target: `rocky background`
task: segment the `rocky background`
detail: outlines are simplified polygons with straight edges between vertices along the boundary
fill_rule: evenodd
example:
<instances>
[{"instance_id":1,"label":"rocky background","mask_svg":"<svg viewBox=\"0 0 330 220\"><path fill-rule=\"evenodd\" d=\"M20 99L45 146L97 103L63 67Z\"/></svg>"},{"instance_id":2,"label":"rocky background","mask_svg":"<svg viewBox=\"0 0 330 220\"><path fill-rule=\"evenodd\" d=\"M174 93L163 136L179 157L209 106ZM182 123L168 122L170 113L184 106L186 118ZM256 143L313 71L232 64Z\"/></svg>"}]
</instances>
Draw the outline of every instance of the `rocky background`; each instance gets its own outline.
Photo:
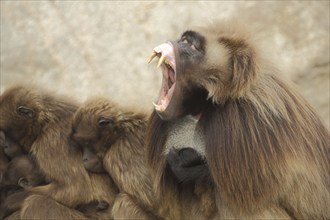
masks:
<instances>
[{"instance_id":1,"label":"rocky background","mask_svg":"<svg viewBox=\"0 0 330 220\"><path fill-rule=\"evenodd\" d=\"M151 102L157 98L162 75L155 69L155 64L147 65L147 59L153 48L169 39L176 39L182 31L196 24L206 24L214 20L234 17L250 26L258 26L258 33L268 48L269 54L283 71L284 76L297 83L300 90L317 110L329 128L329 101L330 97L329 66L329 25L329 1L214 1L176 2L172 1L26 1L11 1L1 0L1 92L11 85L19 82L40 84L52 90L72 96L82 101L89 96L100 94L111 97L117 101L141 106L147 109L153 108Z\"/></svg>"}]
</instances>

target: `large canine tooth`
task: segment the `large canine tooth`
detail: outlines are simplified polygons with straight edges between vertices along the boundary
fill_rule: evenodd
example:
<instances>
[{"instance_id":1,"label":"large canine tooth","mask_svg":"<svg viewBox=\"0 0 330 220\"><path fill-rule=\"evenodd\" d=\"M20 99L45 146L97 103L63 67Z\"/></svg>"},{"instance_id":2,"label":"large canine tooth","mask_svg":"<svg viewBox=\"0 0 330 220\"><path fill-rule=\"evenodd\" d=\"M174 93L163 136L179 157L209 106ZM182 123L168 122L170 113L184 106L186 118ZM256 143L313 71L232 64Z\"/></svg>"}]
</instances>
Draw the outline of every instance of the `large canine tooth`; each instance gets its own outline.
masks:
<instances>
[{"instance_id":1,"label":"large canine tooth","mask_svg":"<svg viewBox=\"0 0 330 220\"><path fill-rule=\"evenodd\" d=\"M157 53L154 51L153 51L149 58L148 63L149 64L153 59L153 58L157 56Z\"/></svg>"},{"instance_id":2,"label":"large canine tooth","mask_svg":"<svg viewBox=\"0 0 330 220\"><path fill-rule=\"evenodd\" d=\"M157 105L156 103L152 102L152 103L157 111L162 111L160 112L164 111L164 110L161 105Z\"/></svg>"},{"instance_id":3,"label":"large canine tooth","mask_svg":"<svg viewBox=\"0 0 330 220\"><path fill-rule=\"evenodd\" d=\"M157 111L158 110L160 109L160 106L153 102L152 103Z\"/></svg>"},{"instance_id":4,"label":"large canine tooth","mask_svg":"<svg viewBox=\"0 0 330 220\"><path fill-rule=\"evenodd\" d=\"M161 65L164 61L166 59L165 55L161 54L163 55L161 56L157 65L157 68L161 66Z\"/></svg>"}]
</instances>

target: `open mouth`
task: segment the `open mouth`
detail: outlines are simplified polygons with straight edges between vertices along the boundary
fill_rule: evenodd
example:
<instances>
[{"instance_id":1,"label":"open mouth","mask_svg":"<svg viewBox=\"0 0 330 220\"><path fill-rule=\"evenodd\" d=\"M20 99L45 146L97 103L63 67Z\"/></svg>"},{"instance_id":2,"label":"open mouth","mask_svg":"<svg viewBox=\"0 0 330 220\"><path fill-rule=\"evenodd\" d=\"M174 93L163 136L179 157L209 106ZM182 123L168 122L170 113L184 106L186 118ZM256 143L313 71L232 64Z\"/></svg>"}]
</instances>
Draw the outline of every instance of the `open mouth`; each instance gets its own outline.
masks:
<instances>
[{"instance_id":1,"label":"open mouth","mask_svg":"<svg viewBox=\"0 0 330 220\"><path fill-rule=\"evenodd\" d=\"M170 102L173 95L176 82L176 68L174 50L173 45L169 42L160 45L154 48L148 62L149 64L153 59L154 58L158 56L159 60L156 68L161 67L161 68L163 75L162 85L160 95L158 100L157 103L153 103L155 107L155 110L161 112L165 111Z\"/></svg>"}]
</instances>

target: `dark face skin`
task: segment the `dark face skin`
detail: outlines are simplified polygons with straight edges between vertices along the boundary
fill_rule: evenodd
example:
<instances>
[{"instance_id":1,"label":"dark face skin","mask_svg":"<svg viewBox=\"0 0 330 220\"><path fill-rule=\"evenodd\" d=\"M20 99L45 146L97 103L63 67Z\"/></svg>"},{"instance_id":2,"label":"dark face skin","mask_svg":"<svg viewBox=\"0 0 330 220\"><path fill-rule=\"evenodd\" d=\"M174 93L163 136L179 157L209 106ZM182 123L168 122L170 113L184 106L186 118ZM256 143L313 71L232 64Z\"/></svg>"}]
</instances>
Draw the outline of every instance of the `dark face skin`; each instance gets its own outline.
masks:
<instances>
[{"instance_id":1,"label":"dark face skin","mask_svg":"<svg viewBox=\"0 0 330 220\"><path fill-rule=\"evenodd\" d=\"M185 183L190 182L194 182L198 180L205 180L210 175L208 167L204 158L196 151L192 148L184 148L179 150L171 149L167 157L167 161L173 173L177 177L178 182Z\"/></svg>"},{"instance_id":2,"label":"dark face skin","mask_svg":"<svg viewBox=\"0 0 330 220\"><path fill-rule=\"evenodd\" d=\"M2 131L0 131L0 148L2 148L6 156L7 156L11 159L15 157L16 157L20 156L24 154L22 147L18 144L13 141L12 139L5 135L6 134Z\"/></svg>"},{"instance_id":3,"label":"dark face skin","mask_svg":"<svg viewBox=\"0 0 330 220\"><path fill-rule=\"evenodd\" d=\"M179 40L171 41L174 51L176 67L176 83L174 92L170 102L165 111L157 111L157 114L164 120L170 120L187 114L195 115L199 114L206 105L207 101L207 92L199 84L199 76L208 72L207 68L204 68L205 44L205 38L196 32L190 31L185 31Z\"/></svg>"},{"instance_id":4,"label":"dark face skin","mask_svg":"<svg viewBox=\"0 0 330 220\"><path fill-rule=\"evenodd\" d=\"M93 150L86 146L85 147L81 147L83 155L83 162L85 169L89 171L89 172L98 173L104 173L105 171L103 167L102 158L98 157L93 151Z\"/></svg>"},{"instance_id":5,"label":"dark face skin","mask_svg":"<svg viewBox=\"0 0 330 220\"><path fill-rule=\"evenodd\" d=\"M96 118L85 114L82 118L75 118L73 125L72 134L71 136L73 141L79 146L81 150L83 155L82 159L85 167L88 171L96 173L104 173L105 171L103 167L103 159L104 155L107 150L106 146L108 142L104 137L111 138L110 136L105 134L104 132L112 134L116 133L113 129L113 119L101 116Z\"/></svg>"}]
</instances>

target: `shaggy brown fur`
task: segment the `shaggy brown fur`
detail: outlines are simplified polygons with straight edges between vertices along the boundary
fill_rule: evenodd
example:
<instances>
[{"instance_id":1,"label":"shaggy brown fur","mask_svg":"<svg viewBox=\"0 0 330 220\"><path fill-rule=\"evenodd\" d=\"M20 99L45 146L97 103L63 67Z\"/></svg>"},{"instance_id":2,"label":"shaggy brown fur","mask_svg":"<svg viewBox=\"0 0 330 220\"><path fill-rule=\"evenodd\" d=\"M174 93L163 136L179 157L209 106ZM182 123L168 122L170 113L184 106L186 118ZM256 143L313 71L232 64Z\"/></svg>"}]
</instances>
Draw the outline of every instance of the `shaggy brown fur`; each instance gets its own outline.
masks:
<instances>
[{"instance_id":1,"label":"shaggy brown fur","mask_svg":"<svg viewBox=\"0 0 330 220\"><path fill-rule=\"evenodd\" d=\"M5 154L4 149L5 145L7 145L6 141L5 140L5 135L1 130L0 132L0 187L1 185L0 192L0 204L2 204L4 200L7 196L8 192L8 189L5 189L2 185L3 176L7 168L9 161L9 160Z\"/></svg>"},{"instance_id":2,"label":"shaggy brown fur","mask_svg":"<svg viewBox=\"0 0 330 220\"><path fill-rule=\"evenodd\" d=\"M154 219L156 214L157 202L152 186L151 178L144 159L144 137L147 123L145 114L133 112L120 107L108 99L100 98L90 99L78 109L74 117L72 138L83 147L89 147L97 156L103 160L103 167L113 179L121 192L117 197L112 211L115 218L126 219Z\"/></svg>"},{"instance_id":3,"label":"shaggy brown fur","mask_svg":"<svg viewBox=\"0 0 330 220\"><path fill-rule=\"evenodd\" d=\"M294 219L330 219L330 138L329 133L308 103L297 93L293 87L281 79L276 69L263 60L262 56L249 35L233 24L224 25L217 23L207 27L197 29L198 41L202 44L197 51L191 51L191 56L183 56L182 41L173 42L177 69L176 76L176 89L172 98L169 111L152 113L148 130L148 161L154 172L159 185L159 191L164 192L170 190L164 180L166 180L166 165L163 153L170 123L161 119L159 115L168 120L172 120L184 115L191 114L200 116L197 126L202 130L205 145L206 159L214 182L217 205L221 218L266 218L285 218L290 217ZM195 103L200 103L200 106L191 106ZM192 38L193 43L197 37L187 36Z\"/></svg>"},{"instance_id":4,"label":"shaggy brown fur","mask_svg":"<svg viewBox=\"0 0 330 220\"><path fill-rule=\"evenodd\" d=\"M2 180L2 178L5 171L8 163L8 159L6 155L5 154L5 153L4 149L7 144L5 139L5 135L1 130L0 133L0 183Z\"/></svg>"},{"instance_id":5,"label":"shaggy brown fur","mask_svg":"<svg viewBox=\"0 0 330 220\"><path fill-rule=\"evenodd\" d=\"M22 208L21 217L28 218L64 218L73 217L81 219L86 218L83 214L69 208L73 208L82 203L87 203L94 200L106 200L109 204L113 204L115 193L107 186L99 186L99 181L94 183L84 168L81 162L81 153L69 144L69 134L71 130L70 121L77 107L71 100L65 101L61 98L56 97L36 88L32 88L21 86L14 86L3 93L0 98L0 129L16 143L23 147L24 151L29 152L34 159L39 168L46 176L50 183L46 185L35 187L25 192L13 194L7 203L1 205L1 215L2 217L17 209ZM98 190L105 192L104 188L108 188L107 193L102 195ZM38 194L46 196L41 199L40 196L29 196L34 194ZM39 210L39 207L49 207L45 210ZM52 212L47 211L51 206ZM58 204L53 207L52 204ZM110 216L111 212L106 216Z\"/></svg>"}]
</instances>

